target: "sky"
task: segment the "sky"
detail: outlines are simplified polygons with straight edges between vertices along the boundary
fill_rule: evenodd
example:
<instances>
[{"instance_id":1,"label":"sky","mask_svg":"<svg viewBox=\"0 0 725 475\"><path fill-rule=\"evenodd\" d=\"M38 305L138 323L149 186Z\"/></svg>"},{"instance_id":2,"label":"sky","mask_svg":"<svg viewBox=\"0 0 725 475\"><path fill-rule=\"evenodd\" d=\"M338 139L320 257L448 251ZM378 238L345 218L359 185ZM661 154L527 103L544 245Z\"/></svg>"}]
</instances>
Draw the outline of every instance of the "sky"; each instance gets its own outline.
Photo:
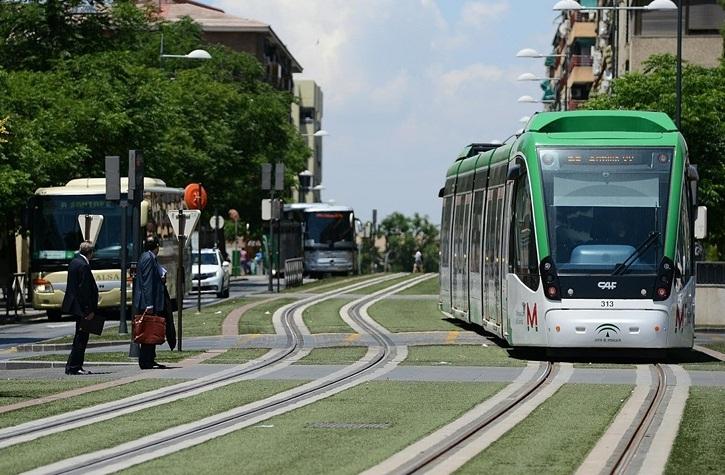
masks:
<instances>
[{"instance_id":1,"label":"sky","mask_svg":"<svg viewBox=\"0 0 725 475\"><path fill-rule=\"evenodd\" d=\"M518 120L541 109L541 105L517 103L521 95L542 96L538 83L515 81L525 71L544 76L543 59L517 59L516 52L525 47L549 54L555 26L554 0L205 0L229 14L268 23L305 70L294 79L312 79L321 87L324 97L322 127L330 134L323 138L322 200L353 207L362 222L372 219L372 209L378 209L378 222L396 210L408 216L418 213L439 225L441 205L438 195L447 169L461 150L469 143L506 139L524 125Z\"/></svg>"}]
</instances>

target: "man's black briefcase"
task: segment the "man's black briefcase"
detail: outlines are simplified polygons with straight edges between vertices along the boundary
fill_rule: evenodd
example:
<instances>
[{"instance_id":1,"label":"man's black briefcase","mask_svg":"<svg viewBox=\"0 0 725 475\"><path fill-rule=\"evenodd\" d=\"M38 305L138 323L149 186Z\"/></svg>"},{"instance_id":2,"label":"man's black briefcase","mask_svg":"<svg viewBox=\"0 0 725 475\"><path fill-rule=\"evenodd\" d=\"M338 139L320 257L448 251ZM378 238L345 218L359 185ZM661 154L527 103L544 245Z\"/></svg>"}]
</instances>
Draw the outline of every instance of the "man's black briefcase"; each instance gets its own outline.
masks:
<instances>
[{"instance_id":1,"label":"man's black briefcase","mask_svg":"<svg viewBox=\"0 0 725 475\"><path fill-rule=\"evenodd\" d=\"M88 333L100 336L103 330L105 321L104 317L103 317L95 313L93 318L89 320L82 318L80 320L80 329Z\"/></svg>"}]
</instances>

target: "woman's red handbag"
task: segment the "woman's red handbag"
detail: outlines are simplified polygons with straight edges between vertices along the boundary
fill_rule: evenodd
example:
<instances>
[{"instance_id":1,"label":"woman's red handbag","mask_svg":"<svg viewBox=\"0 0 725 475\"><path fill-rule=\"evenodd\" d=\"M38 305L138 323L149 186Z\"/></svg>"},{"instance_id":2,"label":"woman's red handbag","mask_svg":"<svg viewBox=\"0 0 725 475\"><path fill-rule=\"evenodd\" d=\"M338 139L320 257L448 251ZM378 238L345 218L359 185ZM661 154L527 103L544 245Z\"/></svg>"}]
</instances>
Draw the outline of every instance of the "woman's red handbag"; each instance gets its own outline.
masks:
<instances>
[{"instance_id":1,"label":"woman's red handbag","mask_svg":"<svg viewBox=\"0 0 725 475\"><path fill-rule=\"evenodd\" d=\"M141 344L151 344L157 345L165 343L166 333L166 320L164 317L151 315L144 313L133 318L132 326L133 342Z\"/></svg>"}]
</instances>

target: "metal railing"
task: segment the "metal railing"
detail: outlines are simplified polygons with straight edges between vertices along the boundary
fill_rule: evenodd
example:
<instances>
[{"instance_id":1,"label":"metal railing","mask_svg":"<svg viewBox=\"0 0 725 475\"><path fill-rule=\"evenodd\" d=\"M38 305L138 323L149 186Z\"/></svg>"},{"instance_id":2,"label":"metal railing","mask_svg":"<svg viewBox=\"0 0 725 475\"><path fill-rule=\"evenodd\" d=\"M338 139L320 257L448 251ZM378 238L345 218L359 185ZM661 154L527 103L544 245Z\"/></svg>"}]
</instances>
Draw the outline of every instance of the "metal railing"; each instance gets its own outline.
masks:
<instances>
[{"instance_id":1,"label":"metal railing","mask_svg":"<svg viewBox=\"0 0 725 475\"><path fill-rule=\"evenodd\" d=\"M303 271L304 271L302 258L294 258L285 260L285 272L284 276L285 280L285 287L287 288L294 287L302 285L303 281Z\"/></svg>"},{"instance_id":2,"label":"metal railing","mask_svg":"<svg viewBox=\"0 0 725 475\"><path fill-rule=\"evenodd\" d=\"M696 262L696 269L697 285L725 285L725 262L704 261Z\"/></svg>"}]
</instances>

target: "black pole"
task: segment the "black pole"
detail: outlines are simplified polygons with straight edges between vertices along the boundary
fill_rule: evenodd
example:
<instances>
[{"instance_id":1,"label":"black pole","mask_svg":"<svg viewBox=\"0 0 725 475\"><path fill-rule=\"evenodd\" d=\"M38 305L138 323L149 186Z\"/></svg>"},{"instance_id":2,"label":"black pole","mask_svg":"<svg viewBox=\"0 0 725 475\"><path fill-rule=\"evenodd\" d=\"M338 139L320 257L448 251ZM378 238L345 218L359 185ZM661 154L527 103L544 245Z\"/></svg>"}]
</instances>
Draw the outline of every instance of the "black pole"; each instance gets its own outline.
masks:
<instances>
[{"instance_id":1,"label":"black pole","mask_svg":"<svg viewBox=\"0 0 725 475\"><path fill-rule=\"evenodd\" d=\"M683 0L679 0L677 8L677 48L676 71L676 88L675 123L679 130L681 126L682 80L682 6Z\"/></svg>"},{"instance_id":2,"label":"black pole","mask_svg":"<svg viewBox=\"0 0 725 475\"><path fill-rule=\"evenodd\" d=\"M197 311L200 312L201 310L201 246L201 232L202 226L199 222L199 229L197 233L198 255L198 260L197 279L198 283L197 294ZM201 209L202 203L202 187L201 183L198 183L198 209L202 210Z\"/></svg>"},{"instance_id":3,"label":"black pole","mask_svg":"<svg viewBox=\"0 0 725 475\"><path fill-rule=\"evenodd\" d=\"M183 213L183 209L179 209L179 223L178 250L176 295L177 299L178 313L178 351L182 352L183 328L183 316L184 278L185 272L183 266L183 255L185 240L185 217Z\"/></svg>"},{"instance_id":4,"label":"black pole","mask_svg":"<svg viewBox=\"0 0 725 475\"><path fill-rule=\"evenodd\" d=\"M268 291L273 293L273 276L272 271L273 263L272 259L273 239L273 226L274 220L273 216L274 196L274 192L273 188L270 192L270 224L269 239L267 249L268 275Z\"/></svg>"},{"instance_id":5,"label":"black pole","mask_svg":"<svg viewBox=\"0 0 725 475\"><path fill-rule=\"evenodd\" d=\"M277 244L276 261L276 265L277 273L276 271L277 287L277 293L281 292L280 291L280 272L281 266L280 268L281 261L280 263L281 257L281 219L277 219Z\"/></svg>"},{"instance_id":6,"label":"black pole","mask_svg":"<svg viewBox=\"0 0 725 475\"><path fill-rule=\"evenodd\" d=\"M121 208L121 224L120 229L121 235L120 239L121 243L120 258L121 271L120 284L120 291L119 322L119 334L128 334L126 308L127 296L127 238L128 200L121 200L119 204Z\"/></svg>"}]
</instances>

